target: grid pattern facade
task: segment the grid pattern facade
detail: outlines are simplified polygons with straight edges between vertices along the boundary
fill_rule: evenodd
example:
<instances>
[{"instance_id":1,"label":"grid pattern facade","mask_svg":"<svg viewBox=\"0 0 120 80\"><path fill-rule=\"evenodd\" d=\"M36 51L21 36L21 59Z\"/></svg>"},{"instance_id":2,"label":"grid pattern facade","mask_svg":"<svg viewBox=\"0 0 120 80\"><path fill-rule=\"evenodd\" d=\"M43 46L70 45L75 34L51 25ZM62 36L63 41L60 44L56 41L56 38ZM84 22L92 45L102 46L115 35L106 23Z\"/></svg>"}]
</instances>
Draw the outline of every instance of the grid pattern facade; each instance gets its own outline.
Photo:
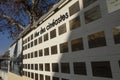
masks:
<instances>
[{"instance_id":1,"label":"grid pattern facade","mask_svg":"<svg viewBox=\"0 0 120 80\"><path fill-rule=\"evenodd\" d=\"M118 80L120 79L119 74L120 76L120 49L119 51L120 45L120 10L116 10L118 11L112 13L108 13L107 9L106 2L105 0L72 0L69 2L62 8L53 15L50 18L40 25L38 27L23 38L23 73L25 77L31 78L35 80ZM40 29L46 26L50 22L54 19L65 13L66 18L59 23L53 27L47 30L42 34L38 33Z\"/></svg>"}]
</instances>

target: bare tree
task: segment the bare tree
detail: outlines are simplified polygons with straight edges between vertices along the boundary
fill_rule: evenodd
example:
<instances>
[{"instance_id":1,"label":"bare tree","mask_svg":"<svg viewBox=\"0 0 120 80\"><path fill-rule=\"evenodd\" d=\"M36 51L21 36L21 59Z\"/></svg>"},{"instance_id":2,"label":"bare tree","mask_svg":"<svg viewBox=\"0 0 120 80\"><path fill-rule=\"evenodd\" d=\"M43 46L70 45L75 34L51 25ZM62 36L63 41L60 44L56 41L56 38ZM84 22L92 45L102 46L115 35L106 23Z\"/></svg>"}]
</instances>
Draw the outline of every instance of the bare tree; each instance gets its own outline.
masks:
<instances>
[{"instance_id":1,"label":"bare tree","mask_svg":"<svg viewBox=\"0 0 120 80\"><path fill-rule=\"evenodd\" d=\"M9 32L10 36L9 34L10 39L12 36L12 38L16 38L16 35L17 37L19 33L24 30L27 25L31 25L30 26L34 24L34 22L35 22L44 14L56 3L60 0L0 0L0 32L3 32L4 34L4 30L5 31Z\"/></svg>"}]
</instances>

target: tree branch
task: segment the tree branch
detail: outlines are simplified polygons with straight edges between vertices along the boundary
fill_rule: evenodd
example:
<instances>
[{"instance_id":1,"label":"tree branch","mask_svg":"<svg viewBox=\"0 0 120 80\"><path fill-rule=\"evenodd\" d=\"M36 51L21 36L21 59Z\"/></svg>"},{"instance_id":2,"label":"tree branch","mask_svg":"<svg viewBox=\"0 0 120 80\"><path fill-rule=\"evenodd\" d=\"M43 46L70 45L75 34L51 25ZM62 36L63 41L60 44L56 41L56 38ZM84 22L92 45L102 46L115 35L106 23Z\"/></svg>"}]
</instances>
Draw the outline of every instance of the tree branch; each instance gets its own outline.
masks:
<instances>
[{"instance_id":1,"label":"tree branch","mask_svg":"<svg viewBox=\"0 0 120 80\"><path fill-rule=\"evenodd\" d=\"M12 18L8 16L3 14L4 15L0 15L0 17L3 17L4 18L9 22L14 25L16 25L22 30L26 29L21 25L20 24L19 22Z\"/></svg>"}]
</instances>

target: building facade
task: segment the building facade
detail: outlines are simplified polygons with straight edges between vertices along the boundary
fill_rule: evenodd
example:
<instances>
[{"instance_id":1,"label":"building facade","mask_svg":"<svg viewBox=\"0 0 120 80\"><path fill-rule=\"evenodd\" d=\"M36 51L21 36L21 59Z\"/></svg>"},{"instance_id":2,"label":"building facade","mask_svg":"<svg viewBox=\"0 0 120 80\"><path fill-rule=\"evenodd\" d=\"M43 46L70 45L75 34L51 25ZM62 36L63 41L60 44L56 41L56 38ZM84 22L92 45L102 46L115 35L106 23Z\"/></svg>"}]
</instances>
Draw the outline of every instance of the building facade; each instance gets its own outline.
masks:
<instances>
[{"instance_id":1,"label":"building facade","mask_svg":"<svg viewBox=\"0 0 120 80\"><path fill-rule=\"evenodd\" d=\"M23 43L23 53L22 51L23 57L23 77L29 80L119 80L120 78L120 45L120 1L118 0L64 0L66 1L61 0L61 3L56 4L51 11L47 12L50 14L47 14L40 19L35 25L35 29L34 29L30 31L22 37Z\"/></svg>"}]
</instances>

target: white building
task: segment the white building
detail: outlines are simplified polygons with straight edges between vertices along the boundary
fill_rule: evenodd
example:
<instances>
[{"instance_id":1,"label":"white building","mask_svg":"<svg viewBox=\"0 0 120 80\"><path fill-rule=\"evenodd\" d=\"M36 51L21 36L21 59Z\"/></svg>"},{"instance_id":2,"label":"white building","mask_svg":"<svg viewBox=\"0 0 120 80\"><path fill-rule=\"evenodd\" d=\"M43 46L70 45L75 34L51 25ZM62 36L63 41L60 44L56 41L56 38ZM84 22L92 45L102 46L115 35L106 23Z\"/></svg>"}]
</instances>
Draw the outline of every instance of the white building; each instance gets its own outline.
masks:
<instances>
[{"instance_id":1,"label":"white building","mask_svg":"<svg viewBox=\"0 0 120 80\"><path fill-rule=\"evenodd\" d=\"M83 80L120 80L120 26L120 1L118 0L62 0L57 4L46 14L35 23L34 28L35 29L30 29L30 27L26 29L23 34L23 67L23 75L24 79L25 77L29 80Z\"/></svg>"}]
</instances>

